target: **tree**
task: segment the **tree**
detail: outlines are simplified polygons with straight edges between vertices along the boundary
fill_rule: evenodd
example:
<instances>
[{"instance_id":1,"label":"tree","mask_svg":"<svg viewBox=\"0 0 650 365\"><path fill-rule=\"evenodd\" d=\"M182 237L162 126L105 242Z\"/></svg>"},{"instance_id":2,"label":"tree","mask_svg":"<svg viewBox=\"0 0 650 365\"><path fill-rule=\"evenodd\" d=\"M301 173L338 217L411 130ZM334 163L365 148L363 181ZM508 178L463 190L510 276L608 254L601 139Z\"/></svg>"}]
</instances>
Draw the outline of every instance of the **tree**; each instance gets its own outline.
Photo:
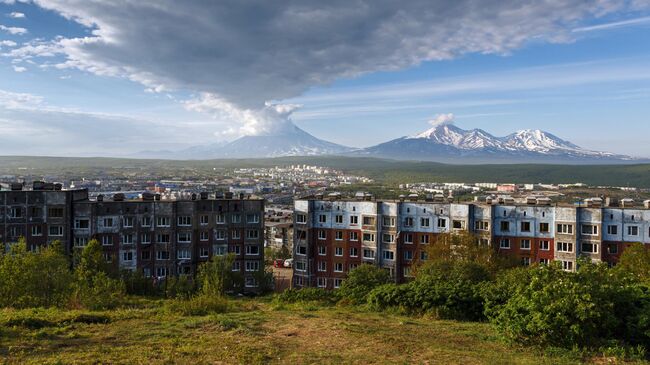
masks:
<instances>
[{"instance_id":1,"label":"tree","mask_svg":"<svg viewBox=\"0 0 650 365\"><path fill-rule=\"evenodd\" d=\"M221 256L213 256L211 260L200 265L198 271L197 277L200 294L210 296L223 296L228 292L242 286L243 282L243 278L239 272L233 272L232 267L236 256L232 254Z\"/></svg>"},{"instance_id":2,"label":"tree","mask_svg":"<svg viewBox=\"0 0 650 365\"><path fill-rule=\"evenodd\" d=\"M75 299L78 303L87 308L94 309L111 308L117 306L123 298L125 291L124 281L113 279L108 275L109 269L108 265L104 259L101 247L98 241L93 239L88 242L81 252L77 266L75 270Z\"/></svg>"},{"instance_id":3,"label":"tree","mask_svg":"<svg viewBox=\"0 0 650 365\"><path fill-rule=\"evenodd\" d=\"M623 250L623 252L615 269L620 272L627 273L633 276L638 280L650 286L650 250L644 247L644 245L640 243L635 243Z\"/></svg>"},{"instance_id":4,"label":"tree","mask_svg":"<svg viewBox=\"0 0 650 365\"><path fill-rule=\"evenodd\" d=\"M339 294L342 299L352 304L366 304L368 294L376 287L386 284L390 282L390 274L385 270L376 266L368 264L362 264L350 272L347 278L343 281L339 290Z\"/></svg>"}]
</instances>

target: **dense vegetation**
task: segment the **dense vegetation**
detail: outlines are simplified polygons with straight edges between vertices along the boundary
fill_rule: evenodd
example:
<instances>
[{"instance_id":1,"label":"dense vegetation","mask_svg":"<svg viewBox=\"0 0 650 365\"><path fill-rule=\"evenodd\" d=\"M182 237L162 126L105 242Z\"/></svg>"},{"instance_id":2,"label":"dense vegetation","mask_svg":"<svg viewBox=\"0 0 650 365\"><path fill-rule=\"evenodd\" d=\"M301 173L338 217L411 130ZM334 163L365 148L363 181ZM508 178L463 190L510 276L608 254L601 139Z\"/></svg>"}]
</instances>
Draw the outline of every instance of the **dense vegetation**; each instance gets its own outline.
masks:
<instances>
[{"instance_id":1,"label":"dense vegetation","mask_svg":"<svg viewBox=\"0 0 650 365\"><path fill-rule=\"evenodd\" d=\"M595 186L633 186L643 188L650 188L650 181L646 178L650 173L650 164L624 165L554 165L532 164L470 165L451 165L432 162L402 161L375 158L335 156L289 157L261 159L194 160L188 161L103 158L71 158L2 156L0 160L0 173L7 174L25 173L52 174L65 174L69 175L107 173L117 176L140 171L156 171L157 176L181 176L187 173L191 176L210 176L214 174L213 168L224 169L255 167L270 167L280 165L305 164L326 166L346 172L370 177L385 185L431 181L444 182L479 182L484 181L508 183L570 183L581 182Z\"/></svg>"}]
</instances>

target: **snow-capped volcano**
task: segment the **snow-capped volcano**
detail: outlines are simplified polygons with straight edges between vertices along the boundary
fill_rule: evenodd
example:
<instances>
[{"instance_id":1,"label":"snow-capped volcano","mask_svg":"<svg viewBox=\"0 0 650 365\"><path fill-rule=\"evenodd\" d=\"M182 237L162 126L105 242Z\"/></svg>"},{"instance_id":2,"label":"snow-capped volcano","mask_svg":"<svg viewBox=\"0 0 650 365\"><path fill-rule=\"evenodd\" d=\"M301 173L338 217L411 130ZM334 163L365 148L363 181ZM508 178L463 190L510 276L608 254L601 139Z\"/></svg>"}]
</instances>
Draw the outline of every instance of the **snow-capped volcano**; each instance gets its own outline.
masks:
<instances>
[{"instance_id":1,"label":"snow-capped volcano","mask_svg":"<svg viewBox=\"0 0 650 365\"><path fill-rule=\"evenodd\" d=\"M484 163L488 162L503 163L543 162L554 163L594 163L631 162L638 161L631 157L602 152L588 150L541 130L521 130L504 137L496 137L481 129L464 130L452 124L450 120L453 116L449 116L441 122L434 121L432 128L412 136L399 138L355 152L357 154L402 159L447 162Z\"/></svg>"}]
</instances>

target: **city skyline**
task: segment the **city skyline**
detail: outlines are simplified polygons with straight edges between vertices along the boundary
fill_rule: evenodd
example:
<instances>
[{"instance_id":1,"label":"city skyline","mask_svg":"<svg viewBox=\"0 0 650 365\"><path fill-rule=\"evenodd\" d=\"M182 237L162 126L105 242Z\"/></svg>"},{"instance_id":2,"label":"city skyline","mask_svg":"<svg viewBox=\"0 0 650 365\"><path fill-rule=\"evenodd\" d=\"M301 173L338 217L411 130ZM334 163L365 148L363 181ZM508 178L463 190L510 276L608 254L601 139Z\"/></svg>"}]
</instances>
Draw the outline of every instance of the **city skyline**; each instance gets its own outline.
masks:
<instances>
[{"instance_id":1,"label":"city skyline","mask_svg":"<svg viewBox=\"0 0 650 365\"><path fill-rule=\"evenodd\" d=\"M469 2L412 4L398 12L391 4L352 3L335 9L288 2L265 7L187 2L181 4L136 2L22 1L2 0L0 10L0 154L113 156L158 149L172 150L233 139L245 134L264 134L291 118L298 126L320 138L352 147L363 147L423 131L437 114L454 113L457 126L467 129L480 128L500 137L519 129L543 129L586 148L650 158L650 147L643 142L650 129L646 116L650 110L650 49L646 40L650 32L650 3L639 1L530 4L525 6L504 2L478 10Z\"/></svg>"}]
</instances>

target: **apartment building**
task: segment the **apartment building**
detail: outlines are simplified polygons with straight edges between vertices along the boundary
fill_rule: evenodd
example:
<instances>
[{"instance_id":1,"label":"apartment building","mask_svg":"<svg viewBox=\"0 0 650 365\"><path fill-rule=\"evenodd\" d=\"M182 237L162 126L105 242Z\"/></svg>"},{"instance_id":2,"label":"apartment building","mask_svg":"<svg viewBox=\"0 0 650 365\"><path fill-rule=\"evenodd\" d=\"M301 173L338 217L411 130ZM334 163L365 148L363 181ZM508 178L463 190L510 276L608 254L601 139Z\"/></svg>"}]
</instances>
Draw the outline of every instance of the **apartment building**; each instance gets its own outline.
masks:
<instances>
[{"instance_id":1,"label":"apartment building","mask_svg":"<svg viewBox=\"0 0 650 365\"><path fill-rule=\"evenodd\" d=\"M253 273L263 269L264 200L240 197L235 198L230 192L210 199L208 193L194 194L188 200L161 200L159 195L145 193L140 200L126 200L123 194L116 194L111 197L98 196L96 200L89 200L87 190L63 191L54 187L50 190L35 184L33 190L23 190L16 186L14 191L0 191L0 242L12 243L24 236L30 249L60 239L70 253L74 248L82 248L92 239L97 239L102 246L105 259L117 269L139 271L146 277L163 277L182 274L194 274L199 264L213 257L231 252L236 256L232 271L239 271L244 275L246 287L253 288L257 286Z\"/></svg>"},{"instance_id":2,"label":"apartment building","mask_svg":"<svg viewBox=\"0 0 650 365\"><path fill-rule=\"evenodd\" d=\"M599 199L591 199L575 206L555 206L547 198L530 198L523 204L510 199L470 203L452 203L440 195L423 201L414 196L397 201L376 201L366 194L353 199L342 199L335 193L326 198L320 197L295 200L294 227L294 287L312 286L326 288L337 288L350 270L362 263L370 263L386 269L397 283L412 277L414 264L427 260L427 248L434 244L439 234L468 231L476 235L480 244L488 245L503 255L510 255L526 266L536 263L545 264L558 260L566 271L575 271L578 257L585 257L597 262L602 261L615 265L622 251L633 242L642 242L650 246L650 201L646 202L644 208L626 206L618 207L603 207Z\"/></svg>"}]
</instances>

